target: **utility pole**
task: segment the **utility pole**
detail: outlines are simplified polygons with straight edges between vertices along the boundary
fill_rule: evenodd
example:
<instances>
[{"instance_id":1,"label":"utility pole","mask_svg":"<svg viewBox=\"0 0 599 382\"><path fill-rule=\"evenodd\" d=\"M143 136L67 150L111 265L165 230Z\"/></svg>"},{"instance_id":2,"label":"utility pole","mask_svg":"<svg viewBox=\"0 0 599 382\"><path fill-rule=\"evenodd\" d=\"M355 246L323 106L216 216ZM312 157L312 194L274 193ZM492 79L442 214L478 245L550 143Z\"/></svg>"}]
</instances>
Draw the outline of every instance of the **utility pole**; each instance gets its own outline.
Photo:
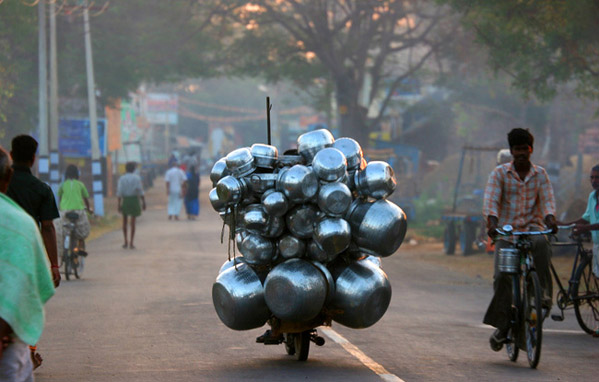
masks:
<instances>
[{"instance_id":1,"label":"utility pole","mask_svg":"<svg viewBox=\"0 0 599 382\"><path fill-rule=\"evenodd\" d=\"M92 160L92 185L94 200L94 209L96 214L100 216L104 216L103 193L102 172L97 126L97 119L95 85L93 63L91 40L91 36L89 20L88 0L84 0L84 11L83 13L84 21L85 50L86 56L87 81L88 93L88 98L90 121L90 129Z\"/></svg>"},{"instance_id":2,"label":"utility pole","mask_svg":"<svg viewBox=\"0 0 599 382\"><path fill-rule=\"evenodd\" d=\"M50 167L49 175L50 185L55 195L57 195L60 181L59 164L58 137L58 123L59 119L58 112L58 85L57 62L57 47L56 24L56 1L49 2L50 30L50 90L49 94L50 98L49 122L50 148Z\"/></svg>"},{"instance_id":3,"label":"utility pole","mask_svg":"<svg viewBox=\"0 0 599 382\"><path fill-rule=\"evenodd\" d=\"M39 141L39 149L38 164L39 176L42 181L48 182L49 178L48 147L48 119L47 96L48 87L47 80L47 52L46 29L46 12L45 1L39 1L38 6L38 23L39 27L38 56L39 88L39 123L38 127Z\"/></svg>"}]
</instances>

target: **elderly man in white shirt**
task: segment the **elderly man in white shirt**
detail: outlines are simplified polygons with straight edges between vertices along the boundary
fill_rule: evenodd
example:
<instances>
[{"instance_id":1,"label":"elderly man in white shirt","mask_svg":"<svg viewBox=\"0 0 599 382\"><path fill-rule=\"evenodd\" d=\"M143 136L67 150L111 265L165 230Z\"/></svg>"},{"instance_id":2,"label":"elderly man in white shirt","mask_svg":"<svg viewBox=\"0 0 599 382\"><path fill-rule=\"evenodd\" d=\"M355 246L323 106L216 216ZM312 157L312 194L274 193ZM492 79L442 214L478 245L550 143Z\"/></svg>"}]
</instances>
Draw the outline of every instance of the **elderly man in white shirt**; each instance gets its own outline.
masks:
<instances>
[{"instance_id":1,"label":"elderly man in white shirt","mask_svg":"<svg viewBox=\"0 0 599 382\"><path fill-rule=\"evenodd\" d=\"M165 173L166 190L168 198L168 219L172 221L173 217L177 221L183 204L183 199L186 191L187 177L184 171L178 167L178 161L173 161L170 169Z\"/></svg>"}]
</instances>

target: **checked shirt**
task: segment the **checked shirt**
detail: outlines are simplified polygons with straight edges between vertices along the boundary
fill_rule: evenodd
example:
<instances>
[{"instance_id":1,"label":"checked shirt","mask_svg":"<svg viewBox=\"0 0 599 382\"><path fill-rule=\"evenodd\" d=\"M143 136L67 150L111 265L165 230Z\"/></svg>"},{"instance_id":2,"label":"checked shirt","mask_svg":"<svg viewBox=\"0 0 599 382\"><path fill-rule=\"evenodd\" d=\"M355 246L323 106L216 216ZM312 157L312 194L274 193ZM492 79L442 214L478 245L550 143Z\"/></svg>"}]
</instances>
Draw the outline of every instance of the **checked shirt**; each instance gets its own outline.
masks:
<instances>
[{"instance_id":1,"label":"checked shirt","mask_svg":"<svg viewBox=\"0 0 599 382\"><path fill-rule=\"evenodd\" d=\"M545 226L544 217L549 214L555 215L555 200L552 186L546 172L542 167L532 164L531 169L522 182L511 162L496 167L490 175L485 189L483 207L483 214L486 218L490 215L498 217L498 226L501 227L506 224L511 224L516 231L522 230L541 229Z\"/></svg>"}]
</instances>

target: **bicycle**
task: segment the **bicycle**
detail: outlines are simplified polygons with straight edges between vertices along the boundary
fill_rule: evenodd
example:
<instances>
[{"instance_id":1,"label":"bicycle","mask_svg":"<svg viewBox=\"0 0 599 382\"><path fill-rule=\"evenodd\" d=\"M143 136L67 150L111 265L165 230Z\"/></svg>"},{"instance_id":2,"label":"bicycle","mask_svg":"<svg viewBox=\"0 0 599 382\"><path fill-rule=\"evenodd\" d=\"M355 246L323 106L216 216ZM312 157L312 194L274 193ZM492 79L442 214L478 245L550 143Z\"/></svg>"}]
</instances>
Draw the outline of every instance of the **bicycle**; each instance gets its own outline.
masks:
<instances>
[{"instance_id":1,"label":"bicycle","mask_svg":"<svg viewBox=\"0 0 599 382\"><path fill-rule=\"evenodd\" d=\"M532 247L531 237L550 234L552 230L516 232L511 225L506 225L501 229L496 229L499 236L512 236L517 238L513 248L500 248L498 258L498 265L500 272L511 277L512 289L512 316L507 336L506 348L509 359L514 362L518 359L519 349L526 350L530 368L536 368L540 360L542 340L542 327L544 315L542 305L542 289L535 267L531 251Z\"/></svg>"},{"instance_id":2,"label":"bicycle","mask_svg":"<svg viewBox=\"0 0 599 382\"><path fill-rule=\"evenodd\" d=\"M563 286L552 263L550 265L553 276L557 283L559 288L556 299L556 304L560 310L560 314L550 315L554 321L564 321L564 310L573 307L574 309L576 318L582 330L587 333L595 336L599 334L599 279L592 274L592 250L584 248L584 236L571 233L570 237L574 242L561 243L553 242L552 246L576 246L576 252L569 281L567 291ZM574 227L574 225L567 226L559 226L560 229L566 229Z\"/></svg>"},{"instance_id":3,"label":"bicycle","mask_svg":"<svg viewBox=\"0 0 599 382\"><path fill-rule=\"evenodd\" d=\"M77 239L75 232L76 223L80 216L76 212L70 211L65 213L65 216L68 221L63 224L63 245L62 264L64 264L64 272L67 282L70 278L71 273L78 279L79 279L84 267L84 257L80 255L77 245Z\"/></svg>"}]
</instances>

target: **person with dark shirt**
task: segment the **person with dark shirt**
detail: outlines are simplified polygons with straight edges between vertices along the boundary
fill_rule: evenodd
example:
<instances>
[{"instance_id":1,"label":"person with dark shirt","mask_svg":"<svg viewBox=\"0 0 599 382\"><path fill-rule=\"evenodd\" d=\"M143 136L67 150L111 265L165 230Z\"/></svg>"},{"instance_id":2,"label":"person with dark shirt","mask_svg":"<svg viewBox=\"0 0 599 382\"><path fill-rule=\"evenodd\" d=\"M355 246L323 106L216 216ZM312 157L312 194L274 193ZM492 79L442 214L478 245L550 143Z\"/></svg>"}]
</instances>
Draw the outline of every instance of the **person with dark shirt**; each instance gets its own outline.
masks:
<instances>
[{"instance_id":1,"label":"person with dark shirt","mask_svg":"<svg viewBox=\"0 0 599 382\"><path fill-rule=\"evenodd\" d=\"M193 163L188 166L187 172L188 184L184 200L188 220L195 220L199 214L199 199L200 176L198 170L198 164Z\"/></svg>"}]
</instances>

